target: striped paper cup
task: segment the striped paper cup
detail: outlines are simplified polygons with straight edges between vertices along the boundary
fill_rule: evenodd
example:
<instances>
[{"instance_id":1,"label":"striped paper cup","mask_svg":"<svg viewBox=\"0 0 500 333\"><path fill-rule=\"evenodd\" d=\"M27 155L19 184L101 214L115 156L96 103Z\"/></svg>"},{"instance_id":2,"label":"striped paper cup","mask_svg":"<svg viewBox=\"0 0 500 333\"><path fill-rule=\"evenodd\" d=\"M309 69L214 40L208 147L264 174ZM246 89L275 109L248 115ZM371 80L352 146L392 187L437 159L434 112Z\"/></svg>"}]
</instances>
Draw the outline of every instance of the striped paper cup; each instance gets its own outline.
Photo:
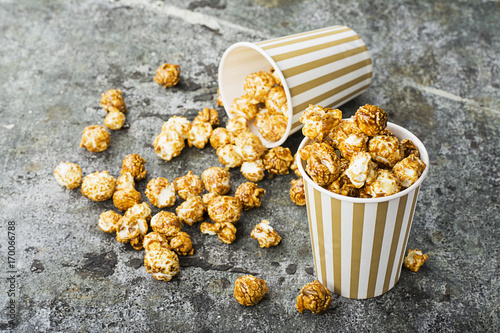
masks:
<instances>
[{"instance_id":1,"label":"striped paper cup","mask_svg":"<svg viewBox=\"0 0 500 333\"><path fill-rule=\"evenodd\" d=\"M398 281L417 200L418 191L429 170L429 158L425 147L417 137L407 130L389 122L387 128L400 139L410 139L419 149L421 159L427 166L417 182L405 190L391 196L379 198L354 198L335 194L317 185L305 172L305 162L298 157L297 163L304 182L312 249L317 279L336 294L353 299L361 299L379 296L391 289ZM300 149L312 142L306 137L301 144Z\"/></svg>"},{"instance_id":2,"label":"striped paper cup","mask_svg":"<svg viewBox=\"0 0 500 333\"><path fill-rule=\"evenodd\" d=\"M232 117L228 110L233 100L245 94L244 87L244 81L247 75L260 71L270 71L271 67L275 69L283 84L288 103L288 124L285 135L278 142L271 142L264 139L251 121L249 124L250 130L261 138L262 142L269 148L280 146L287 138L291 134L299 130L302 126L299 119L303 111L311 104L317 104L327 107L338 107L362 93L370 86L372 75L372 63L370 55L365 44L356 32L345 26L335 26L257 43L242 42L234 44L227 49L223 55L219 67L218 75L220 94L228 117Z\"/></svg>"}]
</instances>

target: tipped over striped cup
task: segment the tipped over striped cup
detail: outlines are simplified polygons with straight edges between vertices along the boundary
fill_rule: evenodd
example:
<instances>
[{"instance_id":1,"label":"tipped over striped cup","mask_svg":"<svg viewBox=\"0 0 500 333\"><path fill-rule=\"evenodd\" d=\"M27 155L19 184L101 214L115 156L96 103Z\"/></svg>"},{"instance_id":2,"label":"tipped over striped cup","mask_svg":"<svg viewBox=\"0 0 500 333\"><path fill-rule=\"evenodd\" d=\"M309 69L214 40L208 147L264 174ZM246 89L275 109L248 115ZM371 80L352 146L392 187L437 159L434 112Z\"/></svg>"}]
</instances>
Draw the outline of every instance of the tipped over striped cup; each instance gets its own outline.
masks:
<instances>
[{"instance_id":1,"label":"tipped over striped cup","mask_svg":"<svg viewBox=\"0 0 500 333\"><path fill-rule=\"evenodd\" d=\"M389 122L387 128L400 139L409 139L418 147L421 159L427 166L417 182L403 191L387 197L375 198L355 198L335 194L317 185L305 172L305 163L297 156L298 169L303 177L304 183L312 249L316 273L318 280L336 294L353 299L361 299L379 296L391 289L398 281L418 196L420 185L427 175L429 167L429 158L425 147L417 137L407 130ZM312 142L306 137L300 145L300 149Z\"/></svg>"},{"instance_id":2,"label":"tipped over striped cup","mask_svg":"<svg viewBox=\"0 0 500 333\"><path fill-rule=\"evenodd\" d=\"M228 117L234 117L228 112L233 100L245 94L244 87L244 80L249 74L261 71L269 72L272 66L281 80L286 94L288 105L288 124L285 134L279 141L271 142L264 139L253 124L249 123L250 130L261 138L262 142L269 148L280 146L287 138L291 134L300 129L302 125L299 121L300 116L309 104L319 105L336 108L364 92L370 86L372 75L372 63L370 55L365 44L356 32L345 26L338 25L322 29L256 43L240 42L232 45L223 54L219 67L218 75L220 94Z\"/></svg>"}]
</instances>

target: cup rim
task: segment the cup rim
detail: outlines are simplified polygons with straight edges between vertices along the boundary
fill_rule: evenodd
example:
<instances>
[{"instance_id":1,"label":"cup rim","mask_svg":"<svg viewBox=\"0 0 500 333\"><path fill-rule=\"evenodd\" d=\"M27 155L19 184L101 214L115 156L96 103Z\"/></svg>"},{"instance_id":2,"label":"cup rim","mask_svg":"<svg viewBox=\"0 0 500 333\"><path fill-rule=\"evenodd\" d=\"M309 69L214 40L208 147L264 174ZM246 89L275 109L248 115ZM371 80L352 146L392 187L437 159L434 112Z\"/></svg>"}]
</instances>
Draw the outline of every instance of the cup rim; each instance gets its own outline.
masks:
<instances>
[{"instance_id":1,"label":"cup rim","mask_svg":"<svg viewBox=\"0 0 500 333\"><path fill-rule=\"evenodd\" d=\"M296 155L296 161L298 169L304 180L310 185L322 193L335 199L355 203L377 203L390 201L406 195L414 191L418 187L419 187L428 174L430 166L428 153L422 142L411 132L403 127L390 122L387 122L387 129L393 132L397 136L399 140L405 139L409 139L419 148L420 158L426 165L425 169L417 181L409 187L404 190L389 196L377 198L358 198L340 195L327 190L313 181L305 171L303 166L303 162L300 158L299 154ZM300 144L298 150L314 142L310 138L305 137Z\"/></svg>"}]
</instances>

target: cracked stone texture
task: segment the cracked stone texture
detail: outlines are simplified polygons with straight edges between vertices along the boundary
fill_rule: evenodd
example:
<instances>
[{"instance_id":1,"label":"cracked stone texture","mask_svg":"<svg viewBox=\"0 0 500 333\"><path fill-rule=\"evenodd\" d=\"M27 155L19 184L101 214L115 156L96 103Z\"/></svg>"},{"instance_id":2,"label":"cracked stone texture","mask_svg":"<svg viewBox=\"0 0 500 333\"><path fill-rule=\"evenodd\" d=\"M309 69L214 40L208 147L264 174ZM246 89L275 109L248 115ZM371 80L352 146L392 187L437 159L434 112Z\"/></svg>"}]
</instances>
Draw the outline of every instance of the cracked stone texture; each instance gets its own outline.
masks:
<instances>
[{"instance_id":1,"label":"cracked stone texture","mask_svg":"<svg viewBox=\"0 0 500 333\"><path fill-rule=\"evenodd\" d=\"M498 263L499 252L500 120L500 39L499 30L500 4L492 1L341 1L224 0L178 1L105 0L57 1L0 0L0 173L0 261L2 278L0 285L0 330L8 329L6 313L8 309L7 221L16 222L16 317L14 331L116 332L131 331L212 332L242 331L441 332L491 332L500 331ZM51 173L60 161L77 162L85 174L104 169L117 177L125 154L138 153L147 160L148 177L136 185L143 194L148 180L159 175L172 180L190 170L199 175L206 167L220 165L213 149L186 148L179 157L167 163L156 156L151 145L163 122L174 114L192 119L202 107L215 107L218 62L225 49L236 41L256 41L338 24L348 25L361 35L372 54L374 66L373 84L367 92L341 107L347 117L365 103L377 104L389 113L390 120L413 131L426 144L431 160L429 177L423 183L408 246L423 249L431 258L417 274L403 269L399 283L385 295L370 300L352 300L335 296L333 305L323 316L297 313L294 301L301 287L315 278L305 207L294 206L287 193L293 174L263 180L259 185L267 190L261 209L246 211L238 225L237 242L227 246L214 237L200 234L199 225L183 227L192 237L196 255L180 259L182 270L171 282L156 281L144 271L142 251L136 251L97 229L98 214L114 208L111 201L96 203L84 198L78 189L70 191L57 185ZM102 123L106 113L99 105L101 93L111 88L121 88L129 111L125 128L111 133L112 142L109 150L96 155L78 147L83 127ZM238 305L232 295L235 278L250 273L266 280L270 290L261 303L249 308ZM283 239L278 247L262 250L250 235L252 227L263 219L268 219ZM166 91L153 81L156 68L163 62L179 63L183 76L179 85ZM283 144L295 151L303 136L299 131ZM238 170L231 170L232 193L244 179Z\"/></svg>"}]
</instances>

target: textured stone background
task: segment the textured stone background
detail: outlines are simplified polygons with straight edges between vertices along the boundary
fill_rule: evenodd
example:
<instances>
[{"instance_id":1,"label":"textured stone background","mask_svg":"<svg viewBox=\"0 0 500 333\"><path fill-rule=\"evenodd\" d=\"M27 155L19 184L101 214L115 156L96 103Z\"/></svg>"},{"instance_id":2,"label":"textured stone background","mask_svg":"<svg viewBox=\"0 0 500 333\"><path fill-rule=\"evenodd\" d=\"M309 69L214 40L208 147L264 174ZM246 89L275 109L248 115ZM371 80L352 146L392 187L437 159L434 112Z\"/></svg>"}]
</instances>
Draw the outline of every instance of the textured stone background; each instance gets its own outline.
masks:
<instances>
[{"instance_id":1,"label":"textured stone background","mask_svg":"<svg viewBox=\"0 0 500 333\"><path fill-rule=\"evenodd\" d=\"M299 0L193 1L102 0L56 1L0 0L0 273L0 329L7 330L7 221L16 222L16 332L46 331L117 331L222 332L226 331L455 332L492 332L500 330L498 263L499 252L500 120L500 3L493 1L303 1ZM335 296L334 305L323 316L301 315L295 310L295 299L301 286L315 278L305 208L293 205L287 193L292 174L259 183L267 190L262 208L246 212L238 225L238 240L229 246L199 232L198 226L184 228L192 235L196 252L193 257L181 258L182 271L169 283L154 280L143 268L143 255L97 229L98 214L113 207L112 202L96 203L82 197L79 190L70 191L58 186L51 173L61 160L79 163L85 174L105 169L117 177L124 156L135 152L147 159L148 179L137 184L142 193L149 179L160 176L172 179L192 169L198 176L207 166L220 165L212 148L184 150L181 156L167 163L156 157L151 142L170 115L184 115L192 120L200 108L215 106L218 61L226 48L236 41L257 41L337 24L346 24L362 36L373 56L375 80L367 92L342 107L345 115L352 115L360 104L377 104L389 113L391 121L408 128L420 137L429 150L431 163L429 176L422 187L408 246L422 248L431 258L417 274L403 269L399 283L387 294L371 300L352 300ZM110 88L122 88L129 111L126 129L112 133L112 148L95 155L77 147L84 126L102 123L105 113L99 106L100 94ZM249 271L266 280L271 290L261 303L251 309L240 306L232 297L234 279ZM253 226L263 218L269 219L284 239L278 247L261 250L249 235ZM182 65L182 82L176 87L165 91L152 80L157 66L166 61ZM298 132L284 144L295 151L302 137ZM236 169L232 173L233 189L245 180Z\"/></svg>"}]
</instances>

